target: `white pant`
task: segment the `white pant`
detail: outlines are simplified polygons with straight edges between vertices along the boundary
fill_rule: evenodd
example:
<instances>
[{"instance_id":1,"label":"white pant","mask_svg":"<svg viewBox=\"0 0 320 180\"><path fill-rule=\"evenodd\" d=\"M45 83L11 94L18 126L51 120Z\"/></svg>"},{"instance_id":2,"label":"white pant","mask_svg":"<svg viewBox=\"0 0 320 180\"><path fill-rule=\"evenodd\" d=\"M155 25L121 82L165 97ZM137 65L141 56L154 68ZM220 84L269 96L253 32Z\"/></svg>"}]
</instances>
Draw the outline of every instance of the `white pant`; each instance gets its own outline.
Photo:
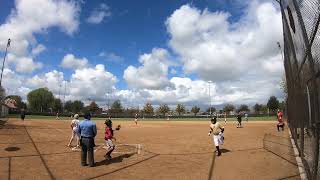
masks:
<instances>
[{"instance_id":1,"label":"white pant","mask_svg":"<svg viewBox=\"0 0 320 180\"><path fill-rule=\"evenodd\" d=\"M107 139L109 140L105 140L106 145L108 149L110 149L114 147L115 147L111 139Z\"/></svg>"},{"instance_id":2,"label":"white pant","mask_svg":"<svg viewBox=\"0 0 320 180\"><path fill-rule=\"evenodd\" d=\"M224 141L224 138L223 133L220 132L218 135L213 135L213 141L215 145L216 146L223 145Z\"/></svg>"}]
</instances>

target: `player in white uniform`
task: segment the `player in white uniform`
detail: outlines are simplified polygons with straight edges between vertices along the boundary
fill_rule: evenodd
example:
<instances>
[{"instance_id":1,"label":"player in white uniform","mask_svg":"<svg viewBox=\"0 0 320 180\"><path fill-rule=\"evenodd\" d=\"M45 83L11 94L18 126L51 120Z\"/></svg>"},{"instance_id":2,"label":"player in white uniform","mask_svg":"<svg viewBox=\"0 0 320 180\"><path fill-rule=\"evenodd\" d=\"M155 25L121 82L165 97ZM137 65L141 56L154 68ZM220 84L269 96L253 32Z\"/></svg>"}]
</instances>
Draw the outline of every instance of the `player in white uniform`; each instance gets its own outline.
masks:
<instances>
[{"instance_id":1,"label":"player in white uniform","mask_svg":"<svg viewBox=\"0 0 320 180\"><path fill-rule=\"evenodd\" d=\"M219 156L221 155L221 151L220 150L219 145L222 145L224 140L223 133L224 131L224 127L220 125L219 121L218 123L216 117L215 117L211 119L210 130L208 134L208 136L210 136L212 132L213 136L213 140L214 144L216 147L217 156Z\"/></svg>"},{"instance_id":2,"label":"player in white uniform","mask_svg":"<svg viewBox=\"0 0 320 180\"><path fill-rule=\"evenodd\" d=\"M80 139L79 134L77 132L79 125L80 121L78 120L79 116L80 115L76 114L75 113L74 118L71 122L72 135L68 145L68 147L70 147L72 142L75 137L77 141L77 146L75 147L79 148L80 146L80 141L79 143Z\"/></svg>"},{"instance_id":3,"label":"player in white uniform","mask_svg":"<svg viewBox=\"0 0 320 180\"><path fill-rule=\"evenodd\" d=\"M138 123L138 114L136 112L135 117L135 121L134 119L136 126Z\"/></svg>"}]
</instances>

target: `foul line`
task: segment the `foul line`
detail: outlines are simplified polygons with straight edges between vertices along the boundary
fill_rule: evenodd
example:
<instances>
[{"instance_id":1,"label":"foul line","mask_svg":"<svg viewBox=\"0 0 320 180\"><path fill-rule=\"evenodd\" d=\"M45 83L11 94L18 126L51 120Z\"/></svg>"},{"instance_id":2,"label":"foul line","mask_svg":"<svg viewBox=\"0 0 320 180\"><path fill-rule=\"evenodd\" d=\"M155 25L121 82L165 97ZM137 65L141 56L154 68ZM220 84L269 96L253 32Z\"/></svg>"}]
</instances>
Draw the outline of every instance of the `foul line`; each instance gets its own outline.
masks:
<instances>
[{"instance_id":1,"label":"foul line","mask_svg":"<svg viewBox=\"0 0 320 180\"><path fill-rule=\"evenodd\" d=\"M296 175L289 176L281 178L278 180L283 180L293 178L299 176L300 176L300 174L296 174Z\"/></svg>"},{"instance_id":2,"label":"foul line","mask_svg":"<svg viewBox=\"0 0 320 180\"><path fill-rule=\"evenodd\" d=\"M49 169L46 163L45 162L43 157L40 153L40 152L34 142L26 127L24 126L26 132L32 142L32 143L34 146L37 152L38 153L41 160L45 167L45 168L50 176L52 180L55 180L55 178L52 173Z\"/></svg>"},{"instance_id":3,"label":"foul line","mask_svg":"<svg viewBox=\"0 0 320 180\"><path fill-rule=\"evenodd\" d=\"M211 180L212 178L214 166L215 160L216 155L214 151L211 164L208 177L208 180Z\"/></svg>"},{"instance_id":4,"label":"foul line","mask_svg":"<svg viewBox=\"0 0 320 180\"><path fill-rule=\"evenodd\" d=\"M300 174L300 178L303 180L304 180L308 179L306 175L306 171L304 167L304 164L302 163L302 159L299 155L299 153L297 149L296 145L293 138L292 137L291 131L289 127L288 130L290 137L291 143L293 147L294 155L295 153L296 158L295 158L297 163L299 172Z\"/></svg>"}]
</instances>

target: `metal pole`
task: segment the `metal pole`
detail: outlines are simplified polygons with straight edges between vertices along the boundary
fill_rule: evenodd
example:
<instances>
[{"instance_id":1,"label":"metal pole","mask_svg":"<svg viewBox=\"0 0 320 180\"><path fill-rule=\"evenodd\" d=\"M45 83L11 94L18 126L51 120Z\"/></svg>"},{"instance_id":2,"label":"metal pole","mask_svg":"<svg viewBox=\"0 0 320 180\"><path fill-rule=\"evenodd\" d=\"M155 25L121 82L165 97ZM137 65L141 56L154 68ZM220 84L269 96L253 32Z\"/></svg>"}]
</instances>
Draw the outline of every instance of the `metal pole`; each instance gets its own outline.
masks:
<instances>
[{"instance_id":1,"label":"metal pole","mask_svg":"<svg viewBox=\"0 0 320 180\"><path fill-rule=\"evenodd\" d=\"M209 85L209 107L210 117L212 117L211 106L211 98L210 85L212 81L208 81Z\"/></svg>"},{"instance_id":2,"label":"metal pole","mask_svg":"<svg viewBox=\"0 0 320 180\"><path fill-rule=\"evenodd\" d=\"M10 45L11 40L10 39L9 37L7 44L5 52L5 55L3 61L1 74L0 81L0 87L2 87L2 80L4 68L6 56L7 54L7 50Z\"/></svg>"},{"instance_id":3,"label":"metal pole","mask_svg":"<svg viewBox=\"0 0 320 180\"><path fill-rule=\"evenodd\" d=\"M311 109L310 94L309 90L308 85L306 85L307 95L308 105L309 119L309 126L313 126L310 124L312 124Z\"/></svg>"}]
</instances>

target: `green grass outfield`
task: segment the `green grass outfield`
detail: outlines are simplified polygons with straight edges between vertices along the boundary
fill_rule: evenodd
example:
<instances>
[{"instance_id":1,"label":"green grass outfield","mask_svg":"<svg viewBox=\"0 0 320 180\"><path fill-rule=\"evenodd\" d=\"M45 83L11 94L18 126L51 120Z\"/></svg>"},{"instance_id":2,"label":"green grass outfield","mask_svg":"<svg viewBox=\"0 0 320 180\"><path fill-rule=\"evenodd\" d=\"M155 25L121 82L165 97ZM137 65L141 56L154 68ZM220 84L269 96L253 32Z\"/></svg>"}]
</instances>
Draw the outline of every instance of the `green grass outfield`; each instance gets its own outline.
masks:
<instances>
[{"instance_id":1,"label":"green grass outfield","mask_svg":"<svg viewBox=\"0 0 320 180\"><path fill-rule=\"evenodd\" d=\"M25 121L26 120L34 119L51 120L56 120L56 116L50 116L32 115L26 115ZM276 121L276 117L274 116L264 116L260 117L248 117L248 121ZM170 118L171 121L209 121L209 118L205 118L201 117L202 118L193 117L195 118ZM140 118L137 120L142 121L165 121L168 119L160 118L146 118L144 119ZM117 120L126 121L130 121L134 120L133 116L132 118L112 118L112 120L117 121ZM73 118L69 117L60 117L59 120L70 120ZM20 118L20 116L18 115L9 115L9 118ZM236 118L227 118L227 121L236 121ZM93 116L93 120L104 120L107 118L94 118ZM218 121L224 121L224 118L218 118ZM245 121L245 119L243 116L242 121ZM80 120L82 119L84 118L80 118Z\"/></svg>"}]
</instances>

